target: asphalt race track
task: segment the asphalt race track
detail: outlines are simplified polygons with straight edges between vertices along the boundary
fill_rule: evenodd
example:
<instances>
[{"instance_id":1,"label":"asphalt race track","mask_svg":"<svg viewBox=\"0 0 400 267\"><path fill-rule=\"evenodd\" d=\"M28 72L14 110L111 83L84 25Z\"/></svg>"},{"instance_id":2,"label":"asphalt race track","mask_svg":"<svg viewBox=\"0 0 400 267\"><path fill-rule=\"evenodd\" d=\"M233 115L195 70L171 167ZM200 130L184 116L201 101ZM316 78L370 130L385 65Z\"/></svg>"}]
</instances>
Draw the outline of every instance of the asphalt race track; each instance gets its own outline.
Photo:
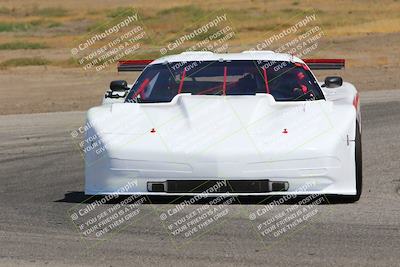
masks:
<instances>
[{"instance_id":1,"label":"asphalt race track","mask_svg":"<svg viewBox=\"0 0 400 267\"><path fill-rule=\"evenodd\" d=\"M77 205L83 207L89 204L78 204L86 199L83 193L83 160L69 133L83 124L84 112L73 112L0 116L0 212L0 265L72 266L77 265L104 266L152 266L156 265L179 266L249 266L258 265L281 266L295 265L330 266L400 266L400 260L400 97L399 90L361 93L364 181L363 194L359 202L348 204L319 205L317 214L293 233L272 241L262 240L255 226L261 221L249 221L249 215L263 205L232 205L222 223L209 229L203 234L184 242L167 232L158 213L175 206L167 202L141 206L141 213L147 215L138 223L134 223L105 238L82 238L70 218L68 211ZM184 211L188 213L201 205L192 205ZM292 205L281 205L280 210Z\"/></svg>"}]
</instances>

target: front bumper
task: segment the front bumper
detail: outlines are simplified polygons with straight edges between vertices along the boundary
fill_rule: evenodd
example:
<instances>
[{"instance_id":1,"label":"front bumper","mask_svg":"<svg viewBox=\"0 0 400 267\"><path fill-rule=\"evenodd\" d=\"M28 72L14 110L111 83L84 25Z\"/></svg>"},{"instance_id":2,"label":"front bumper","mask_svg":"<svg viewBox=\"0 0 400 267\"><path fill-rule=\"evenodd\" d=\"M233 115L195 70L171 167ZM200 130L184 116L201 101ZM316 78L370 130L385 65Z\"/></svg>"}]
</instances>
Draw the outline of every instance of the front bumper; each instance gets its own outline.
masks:
<instances>
[{"instance_id":1,"label":"front bumper","mask_svg":"<svg viewBox=\"0 0 400 267\"><path fill-rule=\"evenodd\" d=\"M121 195L139 194L150 195L197 195L202 192L188 190L184 192L175 192L167 190L152 190L149 184L156 183L167 183L167 181L225 181L229 182L246 181L260 181L267 180L273 183L287 183L287 189L278 191L270 190L266 191L242 192L230 190L206 193L210 196L216 196L225 195L229 196L290 195L315 194L331 194L356 195L355 176L355 164L352 160L344 162L334 157L322 157L310 159L285 160L266 162L241 163L237 162L188 162L184 163L131 160L104 157L93 163L85 165L85 193L89 195L101 195L117 193Z\"/></svg>"}]
</instances>

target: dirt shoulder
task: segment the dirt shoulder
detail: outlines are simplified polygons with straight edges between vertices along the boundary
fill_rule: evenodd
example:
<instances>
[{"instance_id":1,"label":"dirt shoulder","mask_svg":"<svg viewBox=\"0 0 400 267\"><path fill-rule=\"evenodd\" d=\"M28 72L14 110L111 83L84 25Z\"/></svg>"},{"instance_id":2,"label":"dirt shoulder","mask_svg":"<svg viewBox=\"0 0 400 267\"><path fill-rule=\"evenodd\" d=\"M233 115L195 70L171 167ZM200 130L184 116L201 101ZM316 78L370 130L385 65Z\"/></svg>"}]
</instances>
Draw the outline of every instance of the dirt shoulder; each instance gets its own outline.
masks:
<instances>
[{"instance_id":1,"label":"dirt shoulder","mask_svg":"<svg viewBox=\"0 0 400 267\"><path fill-rule=\"evenodd\" d=\"M137 73L126 73L122 75L112 71L99 73L88 73L78 69L66 69L58 67L50 67L36 66L34 67L22 67L0 72L0 92L2 96L0 99L0 114L12 114L37 113L61 111L86 110L91 107L99 104L111 80L121 79L132 80L136 79Z\"/></svg>"}]
</instances>

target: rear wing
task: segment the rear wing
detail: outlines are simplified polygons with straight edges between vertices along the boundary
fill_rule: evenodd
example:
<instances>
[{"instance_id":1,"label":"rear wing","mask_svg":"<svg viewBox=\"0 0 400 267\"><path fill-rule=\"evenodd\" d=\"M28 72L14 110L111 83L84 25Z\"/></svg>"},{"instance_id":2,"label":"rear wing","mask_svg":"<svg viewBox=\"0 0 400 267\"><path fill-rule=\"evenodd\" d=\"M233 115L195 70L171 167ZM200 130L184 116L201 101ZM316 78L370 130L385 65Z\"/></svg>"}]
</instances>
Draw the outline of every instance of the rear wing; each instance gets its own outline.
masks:
<instances>
[{"instance_id":1,"label":"rear wing","mask_svg":"<svg viewBox=\"0 0 400 267\"><path fill-rule=\"evenodd\" d=\"M345 60L343 59L305 59L303 60L311 70L323 70L340 69L344 69L345 67ZM125 60L123 61L119 61L118 64L118 72L138 71L142 71L145 67L153 61L154 60Z\"/></svg>"},{"instance_id":2,"label":"rear wing","mask_svg":"<svg viewBox=\"0 0 400 267\"><path fill-rule=\"evenodd\" d=\"M118 64L118 72L133 71L141 71L149 64L154 60L125 60L123 61L119 61Z\"/></svg>"},{"instance_id":3,"label":"rear wing","mask_svg":"<svg viewBox=\"0 0 400 267\"><path fill-rule=\"evenodd\" d=\"M311 70L323 70L340 69L344 69L345 67L345 59L305 59L303 60Z\"/></svg>"}]
</instances>

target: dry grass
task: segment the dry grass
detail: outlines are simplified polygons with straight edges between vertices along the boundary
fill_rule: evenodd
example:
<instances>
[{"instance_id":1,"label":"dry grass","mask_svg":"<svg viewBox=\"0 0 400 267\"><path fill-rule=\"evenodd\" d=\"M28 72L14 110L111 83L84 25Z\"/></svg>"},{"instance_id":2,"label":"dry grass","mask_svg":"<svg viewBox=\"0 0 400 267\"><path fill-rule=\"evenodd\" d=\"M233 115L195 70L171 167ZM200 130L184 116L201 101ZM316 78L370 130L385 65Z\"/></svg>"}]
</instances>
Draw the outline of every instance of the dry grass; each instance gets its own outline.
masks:
<instances>
[{"instance_id":1,"label":"dry grass","mask_svg":"<svg viewBox=\"0 0 400 267\"><path fill-rule=\"evenodd\" d=\"M14 42L4 43L0 44L0 50L10 50L29 49L45 49L49 47L46 44L42 43L23 42L21 41L12 41Z\"/></svg>"},{"instance_id":2,"label":"dry grass","mask_svg":"<svg viewBox=\"0 0 400 267\"><path fill-rule=\"evenodd\" d=\"M89 37L92 30L114 19L131 8L137 10L145 28L151 38L143 43L142 51L151 50L155 51L184 34L209 21L213 14L227 14L229 21L235 32L235 37L229 43L233 50L242 50L253 46L267 37L288 27L304 14L317 13L317 24L322 27L326 35L324 39L328 44L330 40L337 43L337 36L361 36L377 33L395 33L400 32L400 1L389 0L383 1L336 1L332 3L323 0L303 1L286 0L280 1L278 6L274 1L234 1L221 0L217 4L209 0L201 1L176 0L172 3L152 0L140 0L133 3L127 0L114 1L114 7L110 7L109 2L105 0L98 0L95 5L90 1L72 0L63 2L47 0L14 0L0 5L0 32L6 33L0 36L0 45L4 54L8 48L15 49L7 43L24 42L36 42L45 37L49 57L57 49L64 49L68 51L78 43L85 36ZM70 55L67 51L63 60L57 61L63 66L76 66L76 64L63 64L70 61ZM181 51L197 42L202 38L197 37L180 48ZM135 54L136 58L160 55L156 52L152 54Z\"/></svg>"},{"instance_id":3,"label":"dry grass","mask_svg":"<svg viewBox=\"0 0 400 267\"><path fill-rule=\"evenodd\" d=\"M0 63L0 68L3 69L11 67L31 66L40 66L47 65L51 62L46 59L39 57L32 57L30 58L16 58L7 60Z\"/></svg>"}]
</instances>

